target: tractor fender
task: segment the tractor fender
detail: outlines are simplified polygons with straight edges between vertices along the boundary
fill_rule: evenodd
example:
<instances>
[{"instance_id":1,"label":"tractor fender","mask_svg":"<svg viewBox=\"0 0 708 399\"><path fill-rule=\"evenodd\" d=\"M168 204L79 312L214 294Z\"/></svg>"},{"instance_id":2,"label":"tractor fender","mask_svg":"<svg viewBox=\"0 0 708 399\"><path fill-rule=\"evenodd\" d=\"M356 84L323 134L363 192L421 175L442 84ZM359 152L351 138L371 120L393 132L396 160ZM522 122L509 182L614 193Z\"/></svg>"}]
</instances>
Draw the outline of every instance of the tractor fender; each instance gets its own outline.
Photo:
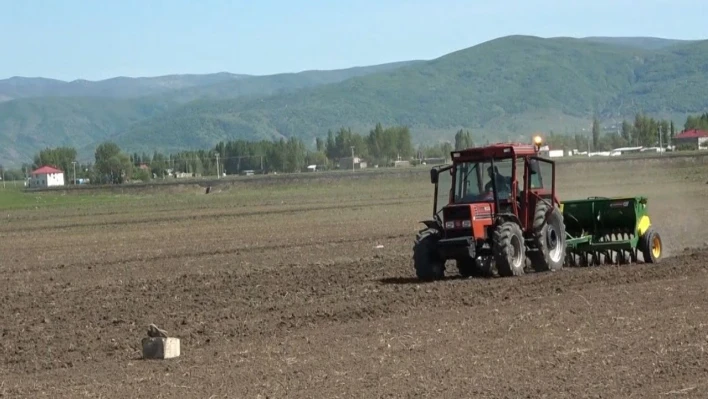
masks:
<instances>
[{"instance_id":1,"label":"tractor fender","mask_svg":"<svg viewBox=\"0 0 708 399\"><path fill-rule=\"evenodd\" d=\"M437 221L433 220L424 220L419 222L423 224L426 226L426 229L430 229L441 230L441 227Z\"/></svg>"},{"instance_id":2,"label":"tractor fender","mask_svg":"<svg viewBox=\"0 0 708 399\"><path fill-rule=\"evenodd\" d=\"M506 222L512 222L518 224L519 226L523 226L518 216L512 213L501 213L496 215L495 224L500 224Z\"/></svg>"}]
</instances>

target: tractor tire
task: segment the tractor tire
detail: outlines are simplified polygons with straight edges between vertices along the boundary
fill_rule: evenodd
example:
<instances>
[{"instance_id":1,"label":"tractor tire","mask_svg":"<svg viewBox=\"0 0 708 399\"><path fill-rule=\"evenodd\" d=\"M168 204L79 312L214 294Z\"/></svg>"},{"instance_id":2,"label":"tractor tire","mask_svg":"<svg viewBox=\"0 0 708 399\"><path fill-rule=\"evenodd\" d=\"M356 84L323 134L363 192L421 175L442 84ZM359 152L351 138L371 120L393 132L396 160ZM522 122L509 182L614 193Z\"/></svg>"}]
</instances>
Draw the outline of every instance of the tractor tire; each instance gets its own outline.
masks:
<instances>
[{"instance_id":1,"label":"tractor tire","mask_svg":"<svg viewBox=\"0 0 708 399\"><path fill-rule=\"evenodd\" d=\"M546 220L546 215L551 207L548 203L542 201L537 203L534 215L534 219L532 229L533 248L537 249L528 253L533 269L537 272L554 271L558 271L562 269L566 258L566 234L563 216L559 208L555 207Z\"/></svg>"},{"instance_id":2,"label":"tractor tire","mask_svg":"<svg viewBox=\"0 0 708 399\"><path fill-rule=\"evenodd\" d=\"M438 237L435 230L429 229L421 232L417 235L413 249L413 259L414 267L417 277L421 280L429 281L443 279L445 270L445 260L439 257L436 248Z\"/></svg>"},{"instance_id":3,"label":"tractor tire","mask_svg":"<svg viewBox=\"0 0 708 399\"><path fill-rule=\"evenodd\" d=\"M493 233L493 247L494 259L498 275L502 277L517 276L524 275L525 260L526 260L523 234L519 225L515 222L507 221L497 225Z\"/></svg>"},{"instance_id":4,"label":"tractor tire","mask_svg":"<svg viewBox=\"0 0 708 399\"><path fill-rule=\"evenodd\" d=\"M643 257L645 263L659 263L662 256L663 247L660 234L653 227L649 227L645 233L640 238L638 248L642 253Z\"/></svg>"}]
</instances>

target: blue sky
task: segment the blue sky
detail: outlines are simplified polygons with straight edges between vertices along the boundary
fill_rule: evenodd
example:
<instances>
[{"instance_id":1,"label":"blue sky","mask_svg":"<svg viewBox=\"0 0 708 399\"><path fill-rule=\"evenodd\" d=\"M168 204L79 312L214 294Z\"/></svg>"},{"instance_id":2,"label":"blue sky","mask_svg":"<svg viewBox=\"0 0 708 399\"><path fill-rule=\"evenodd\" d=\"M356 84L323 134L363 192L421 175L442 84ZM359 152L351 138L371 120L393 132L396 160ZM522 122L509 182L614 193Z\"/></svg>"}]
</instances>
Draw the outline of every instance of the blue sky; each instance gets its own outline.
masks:
<instances>
[{"instance_id":1,"label":"blue sky","mask_svg":"<svg viewBox=\"0 0 708 399\"><path fill-rule=\"evenodd\" d=\"M488 1L464 0L313 0L303 1L259 0L171 0L0 0L0 79L16 76L40 76L65 80L82 79L96 80L117 76L152 76L176 73L207 73L225 71L236 73L267 74L315 69L332 69L413 59L430 59L498 37L513 34L524 34L540 36L651 36L682 39L708 39L706 1L670 0L593 0L494 0Z\"/></svg>"}]
</instances>

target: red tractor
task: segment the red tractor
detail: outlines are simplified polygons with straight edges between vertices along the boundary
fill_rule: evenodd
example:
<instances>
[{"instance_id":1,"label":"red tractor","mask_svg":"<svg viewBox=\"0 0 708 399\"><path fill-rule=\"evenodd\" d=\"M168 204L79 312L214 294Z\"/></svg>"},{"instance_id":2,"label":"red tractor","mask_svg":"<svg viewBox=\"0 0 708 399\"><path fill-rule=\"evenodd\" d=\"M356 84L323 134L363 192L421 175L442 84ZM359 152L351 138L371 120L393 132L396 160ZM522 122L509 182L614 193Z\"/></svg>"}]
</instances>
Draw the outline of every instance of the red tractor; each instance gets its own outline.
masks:
<instances>
[{"instance_id":1,"label":"red tractor","mask_svg":"<svg viewBox=\"0 0 708 399\"><path fill-rule=\"evenodd\" d=\"M433 280L443 278L447 260L455 260L460 274L464 276L518 276L524 274L528 262L535 271L553 271L561 269L565 261L566 235L563 217L555 189L555 162L539 157L541 138L537 135L533 144L505 143L451 152L452 164L432 168L430 177L435 189L433 219L422 222L428 227L418 233L413 250L414 267L419 280Z\"/></svg>"}]
</instances>

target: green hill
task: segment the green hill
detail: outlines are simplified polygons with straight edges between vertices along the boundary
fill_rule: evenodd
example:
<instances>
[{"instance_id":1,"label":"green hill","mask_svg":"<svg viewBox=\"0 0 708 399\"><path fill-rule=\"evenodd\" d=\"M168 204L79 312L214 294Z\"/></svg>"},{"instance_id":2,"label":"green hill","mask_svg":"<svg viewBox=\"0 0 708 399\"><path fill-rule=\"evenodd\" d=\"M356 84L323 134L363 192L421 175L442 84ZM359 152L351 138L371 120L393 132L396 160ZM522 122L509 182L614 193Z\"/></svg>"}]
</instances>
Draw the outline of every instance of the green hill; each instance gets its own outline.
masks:
<instances>
[{"instance_id":1,"label":"green hill","mask_svg":"<svg viewBox=\"0 0 708 399\"><path fill-rule=\"evenodd\" d=\"M79 147L89 144L94 148L96 143L127 129L132 123L166 112L168 104L154 101L111 99L73 98L56 98L21 99L0 103L0 163L7 167L31 161L33 155L43 148L65 145Z\"/></svg>"},{"instance_id":2,"label":"green hill","mask_svg":"<svg viewBox=\"0 0 708 399\"><path fill-rule=\"evenodd\" d=\"M674 45L656 51L586 40L566 38L545 39L523 36L513 36L494 40L426 62L319 87L264 98L193 102L165 114L138 123L117 138L118 143L131 149L152 148L175 150L184 147L212 147L218 140L238 138L254 139L299 136L309 141L341 126L368 130L376 123L409 125L418 140L450 137L457 128L464 127L493 140L510 136L527 136L533 130L573 131L588 128L595 113L605 121L631 118L639 111L672 116L706 110L708 99L704 94L708 88L708 41Z\"/></svg>"},{"instance_id":3,"label":"green hill","mask_svg":"<svg viewBox=\"0 0 708 399\"><path fill-rule=\"evenodd\" d=\"M16 77L0 80L0 101L25 98L62 97L142 98L158 101L170 101L187 102L199 98L222 99L235 98L246 95L270 95L290 90L338 82L351 78L395 69L419 61L403 61L378 65L332 70L315 70L259 76L226 73L202 74L185 74L135 78L119 77L97 81L79 80L68 82L54 79L40 78Z\"/></svg>"},{"instance_id":4,"label":"green hill","mask_svg":"<svg viewBox=\"0 0 708 399\"><path fill-rule=\"evenodd\" d=\"M341 82L351 78L365 76L377 73L391 71L404 66L413 65L422 61L404 61L392 63L335 70L314 70L295 73L286 73L262 76L251 76L247 78L189 88L163 93L159 98L165 100L185 103L197 100L231 99L249 96L254 96L258 97L290 92L301 89L316 87L322 85Z\"/></svg>"},{"instance_id":5,"label":"green hill","mask_svg":"<svg viewBox=\"0 0 708 399\"><path fill-rule=\"evenodd\" d=\"M91 158L97 143L127 129L131 124L162 113L182 103L201 98L218 99L237 98L243 96L258 97L331 83L340 82L349 78L386 71L413 64L418 61L404 61L379 65L324 71L308 71L261 76L236 75L232 74L184 75L174 75L149 78L115 78L95 82L83 81L66 82L42 78L13 78L0 80L0 165L17 165L29 161L36 152L48 146L71 145L77 147L82 158ZM187 138L180 146L197 141Z\"/></svg>"},{"instance_id":6,"label":"green hill","mask_svg":"<svg viewBox=\"0 0 708 399\"><path fill-rule=\"evenodd\" d=\"M648 50L654 50L665 49L677 45L693 43L695 41L658 38L652 37L587 37L582 39L582 40L600 43L617 45Z\"/></svg>"},{"instance_id":7,"label":"green hill","mask_svg":"<svg viewBox=\"0 0 708 399\"><path fill-rule=\"evenodd\" d=\"M96 97L119 98L133 98L152 95L156 95L177 90L217 84L249 78L251 76L226 73L196 75L190 74L139 78L119 77L99 81L77 80L69 82L54 79L21 77L16 77L0 80L0 101L23 98L52 97Z\"/></svg>"}]
</instances>

